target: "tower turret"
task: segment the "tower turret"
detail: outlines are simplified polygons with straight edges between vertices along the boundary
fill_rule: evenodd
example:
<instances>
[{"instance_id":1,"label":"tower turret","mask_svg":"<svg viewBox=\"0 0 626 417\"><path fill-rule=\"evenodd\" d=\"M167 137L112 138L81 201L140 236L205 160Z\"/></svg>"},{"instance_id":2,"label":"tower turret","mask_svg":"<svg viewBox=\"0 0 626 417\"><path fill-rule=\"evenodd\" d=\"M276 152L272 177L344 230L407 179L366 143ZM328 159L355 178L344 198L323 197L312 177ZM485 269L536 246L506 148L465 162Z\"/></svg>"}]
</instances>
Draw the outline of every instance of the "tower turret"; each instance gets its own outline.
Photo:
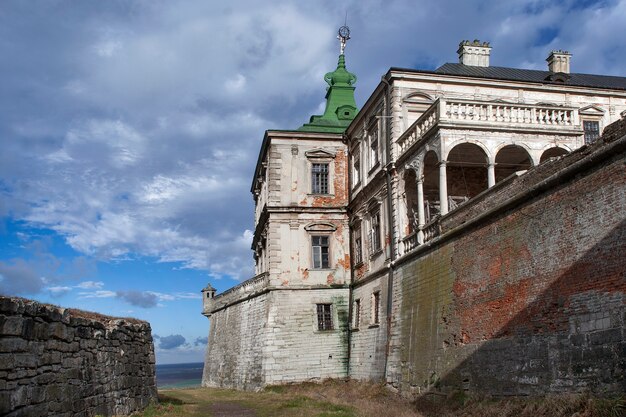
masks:
<instances>
[{"instance_id":1,"label":"tower turret","mask_svg":"<svg viewBox=\"0 0 626 417\"><path fill-rule=\"evenodd\" d=\"M208 317L210 316L210 312L213 305L213 299L215 296L216 290L212 287L210 283L202 290L203 308L203 312L202 314Z\"/></svg>"},{"instance_id":2,"label":"tower turret","mask_svg":"<svg viewBox=\"0 0 626 417\"><path fill-rule=\"evenodd\" d=\"M337 67L334 71L326 74L323 79L329 84L326 95L326 106L324 114L311 116L309 123L303 125L298 130L302 131L332 133L343 133L353 119L358 111L354 97L354 84L357 79L356 75L347 71L345 63L345 57L344 52L346 43L350 36L349 28L343 25L338 32L338 39L340 40L341 46Z\"/></svg>"}]
</instances>

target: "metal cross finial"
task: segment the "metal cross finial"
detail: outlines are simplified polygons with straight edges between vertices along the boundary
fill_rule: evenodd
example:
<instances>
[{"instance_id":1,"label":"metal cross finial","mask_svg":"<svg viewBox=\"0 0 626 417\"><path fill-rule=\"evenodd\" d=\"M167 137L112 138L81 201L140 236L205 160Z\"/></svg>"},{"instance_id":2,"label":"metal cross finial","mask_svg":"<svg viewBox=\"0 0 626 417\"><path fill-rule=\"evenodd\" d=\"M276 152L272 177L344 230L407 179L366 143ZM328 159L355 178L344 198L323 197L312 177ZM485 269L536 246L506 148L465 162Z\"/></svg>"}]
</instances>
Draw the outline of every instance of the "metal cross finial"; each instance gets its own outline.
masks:
<instances>
[{"instance_id":1,"label":"metal cross finial","mask_svg":"<svg viewBox=\"0 0 626 417\"><path fill-rule=\"evenodd\" d=\"M348 26L344 25L339 28L338 33L338 37L337 37L340 41L340 54L343 55L345 50L346 43L350 38L350 30Z\"/></svg>"}]
</instances>

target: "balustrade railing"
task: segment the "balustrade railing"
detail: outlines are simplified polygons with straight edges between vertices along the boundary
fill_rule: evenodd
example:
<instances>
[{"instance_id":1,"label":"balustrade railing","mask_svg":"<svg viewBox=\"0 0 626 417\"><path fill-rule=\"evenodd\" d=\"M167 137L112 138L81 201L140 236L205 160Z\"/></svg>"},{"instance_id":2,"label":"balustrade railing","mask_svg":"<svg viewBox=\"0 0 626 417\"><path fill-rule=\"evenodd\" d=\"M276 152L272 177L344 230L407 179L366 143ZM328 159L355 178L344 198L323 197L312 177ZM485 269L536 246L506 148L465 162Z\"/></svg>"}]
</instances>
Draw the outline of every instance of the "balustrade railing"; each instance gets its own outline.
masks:
<instances>
[{"instance_id":1,"label":"balustrade railing","mask_svg":"<svg viewBox=\"0 0 626 417\"><path fill-rule=\"evenodd\" d=\"M438 99L403 133L397 141L400 156L422 138L438 123L449 122L459 122L468 123L473 125L483 123L498 126L507 126L513 128L550 128L555 129L572 128L578 125L575 108L544 105L518 104L511 103L462 100L448 100Z\"/></svg>"},{"instance_id":2,"label":"balustrade railing","mask_svg":"<svg viewBox=\"0 0 626 417\"><path fill-rule=\"evenodd\" d=\"M407 236L403 239L403 245L404 253L408 253L414 249L418 246L418 239L417 232L413 232L413 233Z\"/></svg>"},{"instance_id":3,"label":"balustrade railing","mask_svg":"<svg viewBox=\"0 0 626 417\"><path fill-rule=\"evenodd\" d=\"M424 226L423 231L424 238L424 242L428 242L428 241L437 237L441 234L441 225L438 218L436 220Z\"/></svg>"},{"instance_id":4,"label":"balustrade railing","mask_svg":"<svg viewBox=\"0 0 626 417\"><path fill-rule=\"evenodd\" d=\"M423 114L417 119L397 141L399 147L400 155L409 148L436 124L440 115L439 108L440 100L438 100Z\"/></svg>"},{"instance_id":5,"label":"balustrade railing","mask_svg":"<svg viewBox=\"0 0 626 417\"><path fill-rule=\"evenodd\" d=\"M496 123L539 125L562 126L569 127L574 126L575 122L574 109L554 106L517 104L497 102L484 102L453 100L442 102L445 116L440 119L453 120L482 121Z\"/></svg>"}]
</instances>

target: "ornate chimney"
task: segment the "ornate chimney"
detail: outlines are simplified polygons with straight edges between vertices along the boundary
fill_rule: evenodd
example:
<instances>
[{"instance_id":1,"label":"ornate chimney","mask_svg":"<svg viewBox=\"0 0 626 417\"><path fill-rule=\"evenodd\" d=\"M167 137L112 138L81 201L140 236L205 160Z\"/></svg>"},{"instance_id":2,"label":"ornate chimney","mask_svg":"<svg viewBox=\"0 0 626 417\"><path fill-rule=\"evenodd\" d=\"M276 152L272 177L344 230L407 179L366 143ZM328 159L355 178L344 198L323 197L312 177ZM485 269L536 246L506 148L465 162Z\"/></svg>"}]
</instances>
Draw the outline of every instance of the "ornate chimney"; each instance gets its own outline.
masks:
<instances>
[{"instance_id":1,"label":"ornate chimney","mask_svg":"<svg viewBox=\"0 0 626 417\"><path fill-rule=\"evenodd\" d=\"M491 48L488 42L481 42L478 40L471 41L465 40L459 44L459 48L457 52L459 55L459 63L465 65L483 67L489 67L490 52Z\"/></svg>"},{"instance_id":2,"label":"ornate chimney","mask_svg":"<svg viewBox=\"0 0 626 417\"><path fill-rule=\"evenodd\" d=\"M571 55L569 52L560 50L553 50L550 54L546 60L548 63L548 68L550 72L557 73L561 73L570 74L570 61Z\"/></svg>"}]
</instances>

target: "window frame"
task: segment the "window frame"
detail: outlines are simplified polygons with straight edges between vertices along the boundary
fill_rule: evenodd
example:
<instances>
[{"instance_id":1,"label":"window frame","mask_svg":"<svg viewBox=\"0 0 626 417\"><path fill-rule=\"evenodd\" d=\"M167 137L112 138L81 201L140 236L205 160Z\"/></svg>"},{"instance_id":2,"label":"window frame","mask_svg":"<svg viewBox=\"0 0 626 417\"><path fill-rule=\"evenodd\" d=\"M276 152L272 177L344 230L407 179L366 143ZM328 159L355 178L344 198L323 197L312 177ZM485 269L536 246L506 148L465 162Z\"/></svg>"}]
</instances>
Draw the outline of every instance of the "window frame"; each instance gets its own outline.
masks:
<instances>
[{"instance_id":1,"label":"window frame","mask_svg":"<svg viewBox=\"0 0 626 417\"><path fill-rule=\"evenodd\" d=\"M378 207L370 212L370 216L369 223L370 245L370 250L371 256L375 255L382 251L381 228L381 212L380 207Z\"/></svg>"},{"instance_id":2,"label":"window frame","mask_svg":"<svg viewBox=\"0 0 626 417\"><path fill-rule=\"evenodd\" d=\"M371 319L370 321L372 326L380 325L380 290L375 290L377 291L372 292L371 303Z\"/></svg>"},{"instance_id":3,"label":"window frame","mask_svg":"<svg viewBox=\"0 0 626 417\"><path fill-rule=\"evenodd\" d=\"M593 119L589 119L585 118L586 119L582 119L583 135L583 140L585 145L591 144L595 142L599 139L601 135L600 130L600 120ZM589 124L594 124L598 128L594 130L590 129L586 129L586 125L591 125ZM590 132L592 133L593 137L589 139L587 134Z\"/></svg>"},{"instance_id":4,"label":"window frame","mask_svg":"<svg viewBox=\"0 0 626 417\"><path fill-rule=\"evenodd\" d=\"M355 266L363 264L363 250L362 239L361 226L359 225L354 229L353 234L354 238L353 243L354 255L354 264Z\"/></svg>"},{"instance_id":5,"label":"window frame","mask_svg":"<svg viewBox=\"0 0 626 417\"><path fill-rule=\"evenodd\" d=\"M311 234L311 269L316 270L320 270L331 269L331 262L330 238L331 234ZM316 247L320 247L319 254L319 265L321 266L316 266ZM324 265L323 248L326 248L326 265ZM319 245L314 244L316 239L320 239ZM326 246L321 243L323 238L326 242Z\"/></svg>"},{"instance_id":6,"label":"window frame","mask_svg":"<svg viewBox=\"0 0 626 417\"><path fill-rule=\"evenodd\" d=\"M367 133L368 140L367 143L368 148L369 170L370 172L376 168L380 163L380 124L377 118L369 127Z\"/></svg>"},{"instance_id":7,"label":"window frame","mask_svg":"<svg viewBox=\"0 0 626 417\"><path fill-rule=\"evenodd\" d=\"M355 299L353 303L353 329L359 329L361 320L361 299Z\"/></svg>"},{"instance_id":8,"label":"window frame","mask_svg":"<svg viewBox=\"0 0 626 417\"><path fill-rule=\"evenodd\" d=\"M311 194L324 195L330 195L330 162L314 161L316 162L311 162ZM316 167L326 167L319 172L316 172Z\"/></svg>"},{"instance_id":9,"label":"window frame","mask_svg":"<svg viewBox=\"0 0 626 417\"><path fill-rule=\"evenodd\" d=\"M359 151L355 151L352 156L352 163L351 167L352 177L352 187L354 188L358 187L361 183L361 156Z\"/></svg>"},{"instance_id":10,"label":"window frame","mask_svg":"<svg viewBox=\"0 0 626 417\"><path fill-rule=\"evenodd\" d=\"M316 303L316 311L317 331L330 331L334 330L333 309L333 303Z\"/></svg>"}]
</instances>

